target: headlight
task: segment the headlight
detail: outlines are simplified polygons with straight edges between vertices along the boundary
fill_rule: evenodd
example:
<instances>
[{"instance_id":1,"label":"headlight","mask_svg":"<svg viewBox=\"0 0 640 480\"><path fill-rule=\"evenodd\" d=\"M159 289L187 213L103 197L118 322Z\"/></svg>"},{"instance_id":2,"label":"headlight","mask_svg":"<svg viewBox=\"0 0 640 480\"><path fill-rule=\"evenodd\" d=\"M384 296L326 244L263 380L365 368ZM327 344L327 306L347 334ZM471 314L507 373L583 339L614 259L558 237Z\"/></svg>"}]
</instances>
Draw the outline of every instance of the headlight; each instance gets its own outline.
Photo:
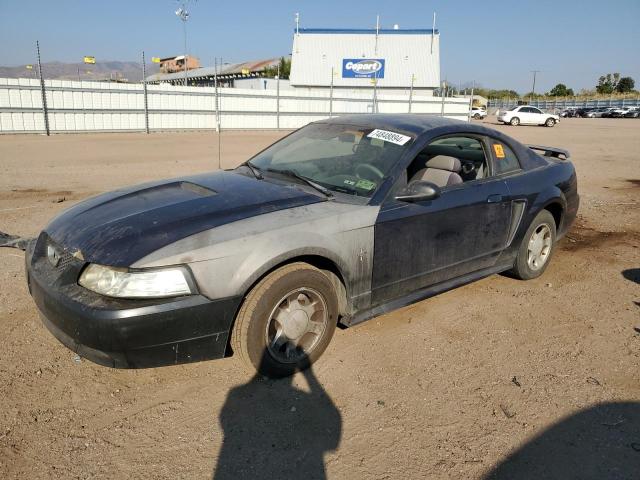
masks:
<instances>
[{"instance_id":1,"label":"headlight","mask_svg":"<svg viewBox=\"0 0 640 480\"><path fill-rule=\"evenodd\" d=\"M157 298L187 295L195 293L194 283L188 270L184 267L171 267L167 268L132 271L125 268L116 268L90 263L80 276L79 284L87 289L106 296L124 298Z\"/></svg>"}]
</instances>

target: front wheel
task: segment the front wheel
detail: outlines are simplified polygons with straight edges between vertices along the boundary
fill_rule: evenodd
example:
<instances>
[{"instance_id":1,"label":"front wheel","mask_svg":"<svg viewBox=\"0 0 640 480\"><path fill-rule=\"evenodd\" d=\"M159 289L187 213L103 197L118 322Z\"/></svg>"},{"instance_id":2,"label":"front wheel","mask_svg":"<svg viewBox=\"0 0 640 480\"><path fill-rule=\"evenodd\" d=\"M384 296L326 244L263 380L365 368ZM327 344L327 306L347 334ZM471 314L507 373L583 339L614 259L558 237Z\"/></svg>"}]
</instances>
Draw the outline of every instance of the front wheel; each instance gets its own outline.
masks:
<instances>
[{"instance_id":1,"label":"front wheel","mask_svg":"<svg viewBox=\"0 0 640 480\"><path fill-rule=\"evenodd\" d=\"M518 126L520 123L520 121L518 117L513 117L510 122L510 125L514 126Z\"/></svg>"},{"instance_id":2,"label":"front wheel","mask_svg":"<svg viewBox=\"0 0 640 480\"><path fill-rule=\"evenodd\" d=\"M556 235L556 227L554 218L548 210L542 210L534 219L526 233L521 243L515 263L511 273L516 277L523 280L527 280L539 277L544 272L548 265L555 245Z\"/></svg>"},{"instance_id":3,"label":"front wheel","mask_svg":"<svg viewBox=\"0 0 640 480\"><path fill-rule=\"evenodd\" d=\"M276 270L259 282L248 294L237 316L231 339L231 345L235 353L239 354L246 366L257 371L261 374L273 378L284 377L307 368L320 357L328 345L336 328L338 311L338 299L330 279L321 271L308 264L299 262L287 265Z\"/></svg>"},{"instance_id":4,"label":"front wheel","mask_svg":"<svg viewBox=\"0 0 640 480\"><path fill-rule=\"evenodd\" d=\"M476 114L478 113L474 114L473 118L477 120L480 119L480 114Z\"/></svg>"},{"instance_id":5,"label":"front wheel","mask_svg":"<svg viewBox=\"0 0 640 480\"><path fill-rule=\"evenodd\" d=\"M548 118L545 123L546 126L548 127L552 127L556 124L555 119L551 118Z\"/></svg>"}]
</instances>

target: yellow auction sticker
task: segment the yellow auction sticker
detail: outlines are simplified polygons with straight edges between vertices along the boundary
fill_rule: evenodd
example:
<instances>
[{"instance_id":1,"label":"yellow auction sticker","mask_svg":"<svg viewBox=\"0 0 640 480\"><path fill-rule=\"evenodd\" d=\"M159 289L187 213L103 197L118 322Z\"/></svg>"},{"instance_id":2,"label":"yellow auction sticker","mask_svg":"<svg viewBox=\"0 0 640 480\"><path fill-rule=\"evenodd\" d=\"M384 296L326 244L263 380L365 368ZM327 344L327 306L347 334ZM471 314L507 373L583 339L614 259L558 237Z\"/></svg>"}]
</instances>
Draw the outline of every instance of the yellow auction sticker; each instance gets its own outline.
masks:
<instances>
[{"instance_id":1,"label":"yellow auction sticker","mask_svg":"<svg viewBox=\"0 0 640 480\"><path fill-rule=\"evenodd\" d=\"M494 151L497 158L505 158L505 155L503 147L501 144L493 144Z\"/></svg>"}]
</instances>

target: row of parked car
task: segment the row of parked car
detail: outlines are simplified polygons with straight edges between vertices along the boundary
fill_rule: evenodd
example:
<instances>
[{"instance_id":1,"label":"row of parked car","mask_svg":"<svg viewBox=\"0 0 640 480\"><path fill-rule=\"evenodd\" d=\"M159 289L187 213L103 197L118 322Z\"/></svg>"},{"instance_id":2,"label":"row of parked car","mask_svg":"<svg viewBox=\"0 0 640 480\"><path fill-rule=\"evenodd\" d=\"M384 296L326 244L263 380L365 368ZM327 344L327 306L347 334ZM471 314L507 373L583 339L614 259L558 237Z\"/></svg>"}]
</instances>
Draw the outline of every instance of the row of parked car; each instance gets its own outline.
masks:
<instances>
[{"instance_id":1,"label":"row of parked car","mask_svg":"<svg viewBox=\"0 0 640 480\"><path fill-rule=\"evenodd\" d=\"M560 113L560 117L591 118L636 118L640 117L640 107L634 106L636 107L600 107L578 108L569 107Z\"/></svg>"}]
</instances>

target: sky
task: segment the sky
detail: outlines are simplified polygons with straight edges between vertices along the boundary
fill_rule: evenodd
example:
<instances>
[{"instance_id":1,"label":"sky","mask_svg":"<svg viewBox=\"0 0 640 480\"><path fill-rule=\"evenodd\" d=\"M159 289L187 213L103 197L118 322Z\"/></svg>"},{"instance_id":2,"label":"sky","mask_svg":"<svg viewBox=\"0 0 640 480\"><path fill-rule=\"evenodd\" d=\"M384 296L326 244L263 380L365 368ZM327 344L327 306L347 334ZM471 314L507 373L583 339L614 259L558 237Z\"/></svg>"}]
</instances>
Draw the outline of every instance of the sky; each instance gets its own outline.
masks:
<instances>
[{"instance_id":1,"label":"sky","mask_svg":"<svg viewBox=\"0 0 640 480\"><path fill-rule=\"evenodd\" d=\"M547 91L559 82L575 89L594 88L600 75L611 72L633 77L640 86L640 0L489 0L385 1L307 0L235 1L191 0L188 7L191 15L187 25L188 53L200 58L202 65L212 65L214 57L222 57L225 62L236 62L287 55L291 50L295 13L299 11L301 28L374 28L379 13L383 29L399 24L401 28L431 28L433 11L437 13L437 26L441 35L441 77L452 83L466 85L473 81L487 88L511 88L523 93L531 90L532 70L537 70L536 91ZM138 61L143 49L148 57L180 55L183 51L182 24L174 13L178 6L177 0L0 0L0 65L11 66L34 63L36 39L40 41L43 61L79 62L86 55L96 56L97 60Z\"/></svg>"}]
</instances>

